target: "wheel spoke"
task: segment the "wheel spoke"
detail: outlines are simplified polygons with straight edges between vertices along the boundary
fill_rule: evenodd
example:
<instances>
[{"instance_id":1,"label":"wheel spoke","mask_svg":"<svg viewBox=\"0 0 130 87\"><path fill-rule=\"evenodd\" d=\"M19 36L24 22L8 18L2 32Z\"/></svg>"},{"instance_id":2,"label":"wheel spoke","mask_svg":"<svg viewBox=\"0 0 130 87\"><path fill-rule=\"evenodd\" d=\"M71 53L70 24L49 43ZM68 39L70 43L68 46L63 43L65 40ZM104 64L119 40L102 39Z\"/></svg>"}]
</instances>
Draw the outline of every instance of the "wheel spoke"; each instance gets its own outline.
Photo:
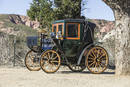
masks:
<instances>
[{"instance_id":1,"label":"wheel spoke","mask_svg":"<svg viewBox=\"0 0 130 87\"><path fill-rule=\"evenodd\" d=\"M99 64L103 67L106 67L106 64L101 63Z\"/></svg>"},{"instance_id":2,"label":"wheel spoke","mask_svg":"<svg viewBox=\"0 0 130 87\"><path fill-rule=\"evenodd\" d=\"M50 59L50 53L48 53L48 59Z\"/></svg>"},{"instance_id":3,"label":"wheel spoke","mask_svg":"<svg viewBox=\"0 0 130 87\"><path fill-rule=\"evenodd\" d=\"M94 51L95 49L94 53L95 51L95 57L99 56L98 55L98 51L95 47Z\"/></svg>"},{"instance_id":4,"label":"wheel spoke","mask_svg":"<svg viewBox=\"0 0 130 87\"><path fill-rule=\"evenodd\" d=\"M98 66L99 64L99 70L102 70L103 69L100 64L99 62Z\"/></svg>"},{"instance_id":5,"label":"wheel spoke","mask_svg":"<svg viewBox=\"0 0 130 87\"><path fill-rule=\"evenodd\" d=\"M47 61L45 62L41 65L42 67L47 66L49 66L49 63Z\"/></svg>"},{"instance_id":6,"label":"wheel spoke","mask_svg":"<svg viewBox=\"0 0 130 87\"><path fill-rule=\"evenodd\" d=\"M94 56L95 59L96 57L93 51L92 52L92 53Z\"/></svg>"},{"instance_id":7,"label":"wheel spoke","mask_svg":"<svg viewBox=\"0 0 130 87\"><path fill-rule=\"evenodd\" d=\"M94 70L96 68L96 64L98 63L95 63Z\"/></svg>"},{"instance_id":8,"label":"wheel spoke","mask_svg":"<svg viewBox=\"0 0 130 87\"><path fill-rule=\"evenodd\" d=\"M106 57L101 57L100 59L101 61L106 60Z\"/></svg>"},{"instance_id":9,"label":"wheel spoke","mask_svg":"<svg viewBox=\"0 0 130 87\"><path fill-rule=\"evenodd\" d=\"M97 65L97 61L95 64L95 67L97 67L98 63Z\"/></svg>"},{"instance_id":10,"label":"wheel spoke","mask_svg":"<svg viewBox=\"0 0 130 87\"><path fill-rule=\"evenodd\" d=\"M94 57L89 57L89 59L94 60Z\"/></svg>"},{"instance_id":11,"label":"wheel spoke","mask_svg":"<svg viewBox=\"0 0 130 87\"><path fill-rule=\"evenodd\" d=\"M96 58L91 54L89 55L93 58Z\"/></svg>"},{"instance_id":12,"label":"wheel spoke","mask_svg":"<svg viewBox=\"0 0 130 87\"><path fill-rule=\"evenodd\" d=\"M53 71L53 66L54 65L50 64L50 70Z\"/></svg>"},{"instance_id":13,"label":"wheel spoke","mask_svg":"<svg viewBox=\"0 0 130 87\"><path fill-rule=\"evenodd\" d=\"M57 54L56 57L55 57L51 60L54 60L58 58Z\"/></svg>"},{"instance_id":14,"label":"wheel spoke","mask_svg":"<svg viewBox=\"0 0 130 87\"><path fill-rule=\"evenodd\" d=\"M99 70L98 69L98 64L97 61L95 67L98 73Z\"/></svg>"},{"instance_id":15,"label":"wheel spoke","mask_svg":"<svg viewBox=\"0 0 130 87\"><path fill-rule=\"evenodd\" d=\"M96 63L94 62L93 62L88 66L90 67Z\"/></svg>"},{"instance_id":16,"label":"wheel spoke","mask_svg":"<svg viewBox=\"0 0 130 87\"><path fill-rule=\"evenodd\" d=\"M98 58L100 59L107 54L103 54Z\"/></svg>"},{"instance_id":17,"label":"wheel spoke","mask_svg":"<svg viewBox=\"0 0 130 87\"><path fill-rule=\"evenodd\" d=\"M59 61L50 61L53 63L59 63Z\"/></svg>"},{"instance_id":18,"label":"wheel spoke","mask_svg":"<svg viewBox=\"0 0 130 87\"><path fill-rule=\"evenodd\" d=\"M94 60L89 59L88 63L89 62L90 63L96 61Z\"/></svg>"},{"instance_id":19,"label":"wheel spoke","mask_svg":"<svg viewBox=\"0 0 130 87\"><path fill-rule=\"evenodd\" d=\"M100 50L98 50L97 52L97 56L98 58L100 54Z\"/></svg>"},{"instance_id":20,"label":"wheel spoke","mask_svg":"<svg viewBox=\"0 0 130 87\"><path fill-rule=\"evenodd\" d=\"M52 65L56 67L56 63L55 65L52 61L51 63Z\"/></svg>"},{"instance_id":21,"label":"wheel spoke","mask_svg":"<svg viewBox=\"0 0 130 87\"><path fill-rule=\"evenodd\" d=\"M43 57L42 60L42 61L45 60L43 61L48 61L48 58L47 57Z\"/></svg>"},{"instance_id":22,"label":"wheel spoke","mask_svg":"<svg viewBox=\"0 0 130 87\"><path fill-rule=\"evenodd\" d=\"M33 61L33 60L35 56L29 55L32 61Z\"/></svg>"},{"instance_id":23,"label":"wheel spoke","mask_svg":"<svg viewBox=\"0 0 130 87\"><path fill-rule=\"evenodd\" d=\"M54 56L54 53L52 53L51 58L55 57Z\"/></svg>"}]
</instances>

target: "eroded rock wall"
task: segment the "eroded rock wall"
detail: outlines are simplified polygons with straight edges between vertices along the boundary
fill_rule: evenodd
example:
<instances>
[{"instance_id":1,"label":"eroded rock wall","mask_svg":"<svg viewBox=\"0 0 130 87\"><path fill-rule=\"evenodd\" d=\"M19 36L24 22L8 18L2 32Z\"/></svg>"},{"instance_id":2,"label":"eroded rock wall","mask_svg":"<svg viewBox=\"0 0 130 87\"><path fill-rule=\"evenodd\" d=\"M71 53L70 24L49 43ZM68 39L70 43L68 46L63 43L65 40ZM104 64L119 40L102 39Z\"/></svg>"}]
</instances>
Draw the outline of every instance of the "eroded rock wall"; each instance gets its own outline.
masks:
<instances>
[{"instance_id":1,"label":"eroded rock wall","mask_svg":"<svg viewBox=\"0 0 130 87\"><path fill-rule=\"evenodd\" d=\"M13 15L9 15L9 18L13 23L18 24L23 24L32 28L35 29L39 28L40 24L40 23L36 21L32 21L28 18L30 17L18 15L11 14Z\"/></svg>"}]
</instances>

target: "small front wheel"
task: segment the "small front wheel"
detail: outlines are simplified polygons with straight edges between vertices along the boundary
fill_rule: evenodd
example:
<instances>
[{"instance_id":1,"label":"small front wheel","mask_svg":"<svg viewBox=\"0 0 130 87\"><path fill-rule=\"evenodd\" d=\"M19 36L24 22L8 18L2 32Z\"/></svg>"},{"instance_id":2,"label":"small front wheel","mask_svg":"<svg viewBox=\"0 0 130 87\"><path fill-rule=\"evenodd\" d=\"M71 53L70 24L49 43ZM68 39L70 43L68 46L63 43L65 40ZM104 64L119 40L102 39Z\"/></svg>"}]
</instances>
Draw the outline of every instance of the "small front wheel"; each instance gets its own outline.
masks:
<instances>
[{"instance_id":1,"label":"small front wheel","mask_svg":"<svg viewBox=\"0 0 130 87\"><path fill-rule=\"evenodd\" d=\"M105 71L108 65L109 60L107 51L102 47L98 46L96 46L92 48L88 51L86 58L86 65L89 71L95 74L97 74L101 73Z\"/></svg>"},{"instance_id":2,"label":"small front wheel","mask_svg":"<svg viewBox=\"0 0 130 87\"><path fill-rule=\"evenodd\" d=\"M40 64L40 58L37 54L37 53L31 50L27 52L29 53L26 54L25 61L25 66L26 66L28 70L33 71L39 71L41 69Z\"/></svg>"},{"instance_id":3,"label":"small front wheel","mask_svg":"<svg viewBox=\"0 0 130 87\"><path fill-rule=\"evenodd\" d=\"M55 51L53 50L48 50L42 53L44 54L41 55L41 59L40 63L42 70L46 72L47 73L53 73L57 71L59 69L61 62L59 54Z\"/></svg>"}]
</instances>

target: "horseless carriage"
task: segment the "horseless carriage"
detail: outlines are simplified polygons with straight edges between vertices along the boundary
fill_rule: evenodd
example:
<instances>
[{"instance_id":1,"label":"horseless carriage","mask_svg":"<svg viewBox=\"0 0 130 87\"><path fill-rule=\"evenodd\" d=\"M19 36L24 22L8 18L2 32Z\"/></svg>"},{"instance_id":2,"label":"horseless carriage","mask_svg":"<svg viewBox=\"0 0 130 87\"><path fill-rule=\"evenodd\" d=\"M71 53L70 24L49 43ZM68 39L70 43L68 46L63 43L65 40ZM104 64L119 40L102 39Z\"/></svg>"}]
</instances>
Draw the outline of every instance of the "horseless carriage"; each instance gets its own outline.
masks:
<instances>
[{"instance_id":1,"label":"horseless carriage","mask_svg":"<svg viewBox=\"0 0 130 87\"><path fill-rule=\"evenodd\" d=\"M90 22L86 21L82 19L66 19L64 20L59 20L55 21L52 25L52 33L50 34L51 38L49 38L46 34L45 36L45 32L40 32L40 35L37 36L27 37L27 44L30 49L31 49L26 55L25 60L25 64L28 69L32 71L37 71L41 69L47 73L53 73L57 71L61 65L65 65L69 67L69 69L75 72L81 72L87 67L90 72L95 73L102 73L107 68L108 64L108 55L106 51L103 47L99 46L94 43L94 29L96 26L96 25Z\"/></svg>"}]
</instances>

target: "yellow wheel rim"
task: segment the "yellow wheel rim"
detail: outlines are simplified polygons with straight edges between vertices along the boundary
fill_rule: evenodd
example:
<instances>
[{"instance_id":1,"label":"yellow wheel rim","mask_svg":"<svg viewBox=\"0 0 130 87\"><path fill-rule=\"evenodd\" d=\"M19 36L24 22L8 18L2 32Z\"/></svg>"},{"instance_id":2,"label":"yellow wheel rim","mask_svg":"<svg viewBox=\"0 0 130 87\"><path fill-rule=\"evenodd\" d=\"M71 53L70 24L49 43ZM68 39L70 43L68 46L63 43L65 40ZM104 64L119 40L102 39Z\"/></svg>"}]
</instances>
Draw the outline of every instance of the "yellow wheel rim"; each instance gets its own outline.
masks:
<instances>
[{"instance_id":1,"label":"yellow wheel rim","mask_svg":"<svg viewBox=\"0 0 130 87\"><path fill-rule=\"evenodd\" d=\"M108 65L109 60L108 57L107 51L102 47L98 46L96 46L92 48L88 51L86 58L86 65L89 71L96 74L97 73L101 73L105 71Z\"/></svg>"},{"instance_id":2,"label":"yellow wheel rim","mask_svg":"<svg viewBox=\"0 0 130 87\"><path fill-rule=\"evenodd\" d=\"M47 73L53 73L57 71L59 69L61 62L59 54L55 51L53 50L49 50L45 51L41 56L41 60L40 63L42 70L46 72Z\"/></svg>"},{"instance_id":3,"label":"yellow wheel rim","mask_svg":"<svg viewBox=\"0 0 130 87\"><path fill-rule=\"evenodd\" d=\"M26 54L25 61L25 66L31 71L37 71L41 69L40 64L40 59L37 55L37 53L36 53L31 50Z\"/></svg>"}]
</instances>

